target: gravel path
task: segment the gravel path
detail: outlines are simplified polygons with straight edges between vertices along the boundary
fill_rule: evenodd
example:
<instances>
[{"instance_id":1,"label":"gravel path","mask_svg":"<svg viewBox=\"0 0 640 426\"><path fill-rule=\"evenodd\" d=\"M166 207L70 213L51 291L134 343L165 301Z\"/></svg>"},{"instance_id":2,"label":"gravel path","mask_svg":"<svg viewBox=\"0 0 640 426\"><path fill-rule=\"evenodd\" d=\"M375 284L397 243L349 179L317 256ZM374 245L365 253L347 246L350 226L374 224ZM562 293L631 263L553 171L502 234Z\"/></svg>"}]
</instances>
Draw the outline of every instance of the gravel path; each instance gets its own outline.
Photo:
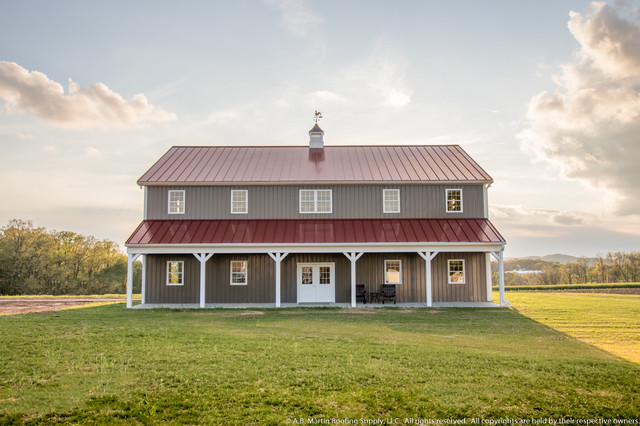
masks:
<instances>
[{"instance_id":1,"label":"gravel path","mask_svg":"<svg viewBox=\"0 0 640 426\"><path fill-rule=\"evenodd\" d=\"M0 315L7 315L28 313L35 312L50 312L59 310L66 307L78 306L90 303L103 302L125 302L126 298L96 298L78 297L50 298L45 297L41 298L22 298L0 299Z\"/></svg>"}]
</instances>

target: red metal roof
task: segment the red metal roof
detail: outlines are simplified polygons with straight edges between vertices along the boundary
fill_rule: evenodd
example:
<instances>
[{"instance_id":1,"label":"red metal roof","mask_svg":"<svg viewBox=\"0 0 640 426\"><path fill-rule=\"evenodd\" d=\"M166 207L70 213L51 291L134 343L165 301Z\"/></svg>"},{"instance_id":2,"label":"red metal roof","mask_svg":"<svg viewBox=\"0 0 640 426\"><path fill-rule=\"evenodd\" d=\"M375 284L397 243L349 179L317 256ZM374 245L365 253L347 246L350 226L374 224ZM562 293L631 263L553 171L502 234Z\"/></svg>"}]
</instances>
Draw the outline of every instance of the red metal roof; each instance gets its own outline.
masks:
<instances>
[{"instance_id":1,"label":"red metal roof","mask_svg":"<svg viewBox=\"0 0 640 426\"><path fill-rule=\"evenodd\" d=\"M235 147L175 146L163 155L138 181L139 185L156 185L179 184L188 185L248 183L263 184L267 183L318 182L336 183L383 182L492 182L492 178L458 145L437 146L327 146L320 150L312 150L305 146Z\"/></svg>"},{"instance_id":2,"label":"red metal roof","mask_svg":"<svg viewBox=\"0 0 640 426\"><path fill-rule=\"evenodd\" d=\"M128 239L125 245L206 244L216 245L221 244L323 244L378 243L505 243L504 239L488 219L476 219L294 219L255 220L144 220Z\"/></svg>"}]
</instances>

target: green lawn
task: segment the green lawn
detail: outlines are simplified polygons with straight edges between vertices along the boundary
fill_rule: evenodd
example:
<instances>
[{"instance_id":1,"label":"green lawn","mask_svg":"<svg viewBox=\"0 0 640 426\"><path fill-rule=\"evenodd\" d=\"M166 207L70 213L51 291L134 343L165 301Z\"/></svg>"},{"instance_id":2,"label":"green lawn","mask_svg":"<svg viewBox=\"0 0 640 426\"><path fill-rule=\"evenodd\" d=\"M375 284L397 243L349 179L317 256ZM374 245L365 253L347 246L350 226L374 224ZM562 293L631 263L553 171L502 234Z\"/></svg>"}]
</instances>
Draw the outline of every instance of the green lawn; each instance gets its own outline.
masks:
<instances>
[{"instance_id":1,"label":"green lawn","mask_svg":"<svg viewBox=\"0 0 640 426\"><path fill-rule=\"evenodd\" d=\"M533 292L518 292L507 292L506 298L520 313L557 330L589 344L636 363L640 364L640 295L593 293Z\"/></svg>"},{"instance_id":2,"label":"green lawn","mask_svg":"<svg viewBox=\"0 0 640 426\"><path fill-rule=\"evenodd\" d=\"M640 418L640 367L552 329L510 309L383 309L345 310L341 309L225 310L125 310L121 304L48 313L0 317L0 422L132 423L178 423L283 424L295 418L383 419L428 418Z\"/></svg>"}]
</instances>

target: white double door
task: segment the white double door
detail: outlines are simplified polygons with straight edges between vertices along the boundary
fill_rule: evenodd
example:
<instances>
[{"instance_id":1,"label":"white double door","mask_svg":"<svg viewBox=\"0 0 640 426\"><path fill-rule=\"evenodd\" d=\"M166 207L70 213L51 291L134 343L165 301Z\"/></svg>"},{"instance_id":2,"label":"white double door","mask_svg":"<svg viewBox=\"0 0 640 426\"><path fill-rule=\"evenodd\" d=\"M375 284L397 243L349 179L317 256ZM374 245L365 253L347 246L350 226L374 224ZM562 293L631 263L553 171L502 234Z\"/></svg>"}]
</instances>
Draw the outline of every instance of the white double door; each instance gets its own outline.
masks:
<instances>
[{"instance_id":1,"label":"white double door","mask_svg":"<svg viewBox=\"0 0 640 426\"><path fill-rule=\"evenodd\" d=\"M298 263L297 268L297 283L298 303L335 303L335 263Z\"/></svg>"}]
</instances>

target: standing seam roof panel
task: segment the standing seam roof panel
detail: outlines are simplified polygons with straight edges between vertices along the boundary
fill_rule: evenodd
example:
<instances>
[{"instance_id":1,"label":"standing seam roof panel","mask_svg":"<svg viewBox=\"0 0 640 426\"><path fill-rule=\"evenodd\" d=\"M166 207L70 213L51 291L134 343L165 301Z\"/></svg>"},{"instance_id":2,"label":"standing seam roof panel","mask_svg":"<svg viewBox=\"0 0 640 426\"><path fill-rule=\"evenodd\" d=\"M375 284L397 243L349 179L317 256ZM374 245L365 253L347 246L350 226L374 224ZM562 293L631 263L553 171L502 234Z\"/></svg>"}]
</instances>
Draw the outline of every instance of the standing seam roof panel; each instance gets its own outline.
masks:
<instances>
[{"instance_id":1,"label":"standing seam roof panel","mask_svg":"<svg viewBox=\"0 0 640 426\"><path fill-rule=\"evenodd\" d=\"M234 244L240 247L245 244L270 244L293 243L313 244L334 243L428 243L432 242L449 243L505 243L503 239L487 219L370 219L366 220L346 219L328 219L316 220L312 219L292 220L271 219L270 220L147 220L142 222L127 241L126 245L168 244Z\"/></svg>"},{"instance_id":2,"label":"standing seam roof panel","mask_svg":"<svg viewBox=\"0 0 640 426\"><path fill-rule=\"evenodd\" d=\"M478 179L477 172L475 169L471 169L466 163L466 161L461 161L459 154L459 150L449 149L449 159L456 159L455 163L457 164L457 168L459 169L463 176L471 176Z\"/></svg>"},{"instance_id":3,"label":"standing seam roof panel","mask_svg":"<svg viewBox=\"0 0 640 426\"><path fill-rule=\"evenodd\" d=\"M461 148L456 151L457 157L461 163L466 163L475 170L474 176L479 180L484 180L493 181L490 175L477 163Z\"/></svg>"},{"instance_id":4,"label":"standing seam roof panel","mask_svg":"<svg viewBox=\"0 0 640 426\"><path fill-rule=\"evenodd\" d=\"M492 181L491 177L458 146L338 146L324 148L324 155L311 155L307 147L172 147L138 181L141 185L157 183L210 183L277 182L380 182L401 182L472 181Z\"/></svg>"},{"instance_id":5,"label":"standing seam roof panel","mask_svg":"<svg viewBox=\"0 0 640 426\"><path fill-rule=\"evenodd\" d=\"M195 148L190 150L184 150L188 152L187 153L184 163L180 170L176 172L176 177L171 180L175 181L188 181L187 177L191 174L201 160L201 156L197 155L202 151L202 148Z\"/></svg>"},{"instance_id":6,"label":"standing seam roof panel","mask_svg":"<svg viewBox=\"0 0 640 426\"><path fill-rule=\"evenodd\" d=\"M172 148L172 151L169 156L166 163L167 167L166 168L161 166L157 168L154 172L154 177L156 181L162 182L166 182L167 180L166 176L171 174L173 168L175 168L179 160L183 153L183 150L179 148Z\"/></svg>"},{"instance_id":7,"label":"standing seam roof panel","mask_svg":"<svg viewBox=\"0 0 640 426\"><path fill-rule=\"evenodd\" d=\"M424 151L423 147L416 146L414 147L409 147L410 152L413 154L413 158L414 160L420 168L421 172L420 175L422 179L420 180L427 180L432 181L438 179L435 173L426 161L422 151ZM420 161L421 158L424 161Z\"/></svg>"},{"instance_id":8,"label":"standing seam roof panel","mask_svg":"<svg viewBox=\"0 0 640 426\"><path fill-rule=\"evenodd\" d=\"M459 172L456 167L456 165L451 163L443 147L439 146L440 147L435 147L433 154L439 160L441 167L447 176L446 180L457 180L459 176Z\"/></svg>"}]
</instances>

